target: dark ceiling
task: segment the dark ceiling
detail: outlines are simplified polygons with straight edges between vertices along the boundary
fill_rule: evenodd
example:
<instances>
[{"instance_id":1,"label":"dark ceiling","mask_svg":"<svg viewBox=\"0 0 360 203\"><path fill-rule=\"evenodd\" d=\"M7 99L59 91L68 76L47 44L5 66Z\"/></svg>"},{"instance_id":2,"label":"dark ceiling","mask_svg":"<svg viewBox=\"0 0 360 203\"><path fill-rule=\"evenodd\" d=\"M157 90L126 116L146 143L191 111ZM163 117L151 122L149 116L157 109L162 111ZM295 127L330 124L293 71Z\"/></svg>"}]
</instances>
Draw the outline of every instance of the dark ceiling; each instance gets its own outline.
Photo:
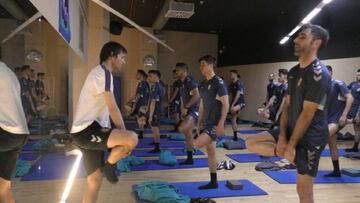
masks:
<instances>
[{"instance_id":1,"label":"dark ceiling","mask_svg":"<svg viewBox=\"0 0 360 203\"><path fill-rule=\"evenodd\" d=\"M283 53L288 53L291 45L280 46L278 43L282 37L292 30L321 0L177 0L179 1L195 3L195 14L189 19L169 19L162 30L172 30L194 32L211 33L218 34L219 38L219 49L222 53L219 54L219 60L222 65L226 65L285 60L291 60L290 56ZM333 0L333 2L326 6L312 22L321 25L330 30L331 38L332 39L328 45L337 51L324 54L329 57L343 57L356 55L360 56L360 51L359 47L354 47L360 44L360 0ZM110 0L110 4L113 8L142 26L151 27L164 4L165 0ZM36 10L29 1L21 0L14 0L25 12L29 17L34 14ZM10 14L0 6L0 18L11 18ZM111 15L111 20L122 21L118 17ZM351 54L346 53L341 49L351 50ZM237 52L242 52L241 57L233 54Z\"/></svg>"}]
</instances>

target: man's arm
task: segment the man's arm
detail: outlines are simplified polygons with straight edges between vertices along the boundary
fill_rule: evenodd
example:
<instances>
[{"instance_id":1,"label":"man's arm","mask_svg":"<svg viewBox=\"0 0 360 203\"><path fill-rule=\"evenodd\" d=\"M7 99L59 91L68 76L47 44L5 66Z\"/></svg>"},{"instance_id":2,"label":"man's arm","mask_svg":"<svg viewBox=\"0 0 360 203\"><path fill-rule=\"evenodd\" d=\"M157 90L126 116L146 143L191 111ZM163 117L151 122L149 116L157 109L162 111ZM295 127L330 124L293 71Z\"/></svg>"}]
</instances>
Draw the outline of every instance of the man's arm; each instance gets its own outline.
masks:
<instances>
[{"instance_id":1,"label":"man's arm","mask_svg":"<svg viewBox=\"0 0 360 203\"><path fill-rule=\"evenodd\" d=\"M198 88L194 88L194 89L190 91L191 96L192 95L190 99L187 104L184 105L184 108L188 109L189 108L195 104L198 100L200 97L200 96Z\"/></svg>"},{"instance_id":2,"label":"man's arm","mask_svg":"<svg viewBox=\"0 0 360 203\"><path fill-rule=\"evenodd\" d=\"M179 88L175 88L172 95L170 99L170 103L173 102L173 101L176 97L179 91Z\"/></svg>"},{"instance_id":3,"label":"man's arm","mask_svg":"<svg viewBox=\"0 0 360 203\"><path fill-rule=\"evenodd\" d=\"M221 114L221 116L216 128L216 135L219 136L224 134L224 126L227 114L227 113L229 110L229 100L228 95L223 95L225 96L221 96L219 99L222 105Z\"/></svg>"},{"instance_id":4,"label":"man's arm","mask_svg":"<svg viewBox=\"0 0 360 203\"><path fill-rule=\"evenodd\" d=\"M285 100L286 100L284 97L276 114L275 122L276 121L278 121L279 117L281 114L283 110L285 104Z\"/></svg>"},{"instance_id":5,"label":"man's arm","mask_svg":"<svg viewBox=\"0 0 360 203\"><path fill-rule=\"evenodd\" d=\"M271 107L275 101L276 97L277 96L273 96L268 100L270 101L267 101L265 108L265 109L269 109L270 105Z\"/></svg>"},{"instance_id":6,"label":"man's arm","mask_svg":"<svg viewBox=\"0 0 360 203\"><path fill-rule=\"evenodd\" d=\"M123 118L119 109L116 103L113 93L110 91L106 91L103 93L105 102L109 110L110 116L113 122L117 128L122 130L126 130L126 129Z\"/></svg>"},{"instance_id":7,"label":"man's arm","mask_svg":"<svg viewBox=\"0 0 360 203\"><path fill-rule=\"evenodd\" d=\"M232 101L231 106L233 107L237 102L240 98L241 92L239 89L236 93L235 97Z\"/></svg>"},{"instance_id":8,"label":"man's arm","mask_svg":"<svg viewBox=\"0 0 360 203\"><path fill-rule=\"evenodd\" d=\"M198 122L198 129L199 131L202 126L203 116L203 101L204 100L200 99L199 111Z\"/></svg>"},{"instance_id":9,"label":"man's arm","mask_svg":"<svg viewBox=\"0 0 360 203\"><path fill-rule=\"evenodd\" d=\"M341 126L345 126L346 124L347 119L347 115L352 105L354 99L352 95L350 94L352 93L347 93L345 96L345 100L346 100L344 109L342 115L339 120L339 125Z\"/></svg>"},{"instance_id":10,"label":"man's arm","mask_svg":"<svg viewBox=\"0 0 360 203\"><path fill-rule=\"evenodd\" d=\"M156 101L155 99L151 99L150 101L149 110L149 120L151 121L153 117L155 109Z\"/></svg>"}]
</instances>

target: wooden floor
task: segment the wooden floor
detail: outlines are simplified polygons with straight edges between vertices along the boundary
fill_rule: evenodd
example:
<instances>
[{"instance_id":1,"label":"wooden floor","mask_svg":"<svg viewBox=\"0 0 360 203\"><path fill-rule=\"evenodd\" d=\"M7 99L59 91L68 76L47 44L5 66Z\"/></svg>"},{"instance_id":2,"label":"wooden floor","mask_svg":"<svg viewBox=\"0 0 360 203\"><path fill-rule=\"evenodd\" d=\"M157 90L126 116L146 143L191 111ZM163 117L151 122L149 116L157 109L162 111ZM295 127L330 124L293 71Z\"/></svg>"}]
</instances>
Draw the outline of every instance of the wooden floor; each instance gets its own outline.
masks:
<instances>
[{"instance_id":1,"label":"wooden floor","mask_svg":"<svg viewBox=\"0 0 360 203\"><path fill-rule=\"evenodd\" d=\"M209 180L209 173L207 168L201 168L199 169L191 169L152 171L122 173L118 184L115 185L109 184L104 178L103 183L99 196L98 203L110 203L114 202L123 203L130 203L135 202L131 193L131 185L147 180L161 180L170 182L201 181ZM254 170L255 163L244 163L240 164L235 162L236 168L231 171L222 170L218 172L218 180L237 179L248 179L267 192L269 195L260 196L228 198L214 199L220 203L230 203L247 202L251 203L274 202L278 203L283 202L289 203L298 201L295 185L281 185L276 182L262 173ZM22 182L17 179L13 180L13 191L17 203L58 203L66 180L48 181L30 181ZM314 186L315 202L334 203L360 203L360 184L318 184ZM70 203L77 203L81 202L84 189L86 184L85 179L76 179L74 185L67 202ZM217 161L229 159L224 154L231 153L247 153L247 150L235 150L230 151L217 148ZM360 167L360 161L355 161L341 157L340 160L341 167ZM328 170L332 169L331 158L321 158L319 170ZM343 147L350 146L350 142L341 142L338 146ZM248 125L239 125L239 129L253 129ZM230 126L226 126L226 131L228 135L232 135ZM241 135L242 139L247 136Z\"/></svg>"}]
</instances>

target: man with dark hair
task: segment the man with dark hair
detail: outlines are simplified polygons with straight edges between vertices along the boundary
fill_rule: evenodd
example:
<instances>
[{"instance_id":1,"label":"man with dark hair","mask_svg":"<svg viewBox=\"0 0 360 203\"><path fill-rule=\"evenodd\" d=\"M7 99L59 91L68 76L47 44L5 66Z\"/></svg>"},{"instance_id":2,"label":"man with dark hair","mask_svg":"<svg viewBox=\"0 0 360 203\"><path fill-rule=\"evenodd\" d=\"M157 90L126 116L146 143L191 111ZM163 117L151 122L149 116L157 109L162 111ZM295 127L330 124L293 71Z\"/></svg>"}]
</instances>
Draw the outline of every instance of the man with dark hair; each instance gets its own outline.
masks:
<instances>
[{"instance_id":1,"label":"man with dark hair","mask_svg":"<svg viewBox=\"0 0 360 203\"><path fill-rule=\"evenodd\" d=\"M180 123L180 88L181 82L178 77L176 71L176 69L175 68L172 72L174 81L172 85L171 96L169 101L170 115L173 120L174 118L174 130L172 131L176 132L178 131L178 127ZM178 65L177 63L176 65Z\"/></svg>"},{"instance_id":2,"label":"man with dark hair","mask_svg":"<svg viewBox=\"0 0 360 203\"><path fill-rule=\"evenodd\" d=\"M213 189L218 187L216 170L217 170L216 163L217 165L215 152L216 148L216 140L218 136L224 135L224 125L229 108L229 102L227 88L223 80L219 76L215 75L214 69L216 66L216 60L213 56L207 55L199 59L201 73L205 76L205 80L199 85L200 97L200 102L199 115L198 130L202 129L202 131L194 142L194 147L199 148L206 147L207 151L210 174L210 183L199 187L200 190L209 189Z\"/></svg>"},{"instance_id":3,"label":"man with dark hair","mask_svg":"<svg viewBox=\"0 0 360 203\"><path fill-rule=\"evenodd\" d=\"M238 72L236 70L232 70L231 69L230 74L231 83L229 87L229 97L230 111L232 118L233 139L235 141L239 140L238 139L237 132L237 122L238 114L245 106L244 92L244 88L243 84L240 79L239 76Z\"/></svg>"},{"instance_id":4,"label":"man with dark hair","mask_svg":"<svg viewBox=\"0 0 360 203\"><path fill-rule=\"evenodd\" d=\"M26 116L27 122L29 125L31 121L32 121L33 117L36 112L36 108L32 97L32 92L31 85L29 81L30 73L30 66L26 65L25 65L21 67L21 78L19 79L21 88L21 98L24 111Z\"/></svg>"},{"instance_id":5,"label":"man with dark hair","mask_svg":"<svg viewBox=\"0 0 360 203\"><path fill-rule=\"evenodd\" d=\"M275 77L274 73L270 73L268 76L269 84L267 86L267 92L266 101L265 103L270 100L270 99L273 95L275 89L277 85L274 81Z\"/></svg>"},{"instance_id":6,"label":"man with dark hair","mask_svg":"<svg viewBox=\"0 0 360 203\"><path fill-rule=\"evenodd\" d=\"M153 150L150 151L150 153L159 153L160 151L160 135L159 126L160 118L163 112L163 106L164 89L162 85L160 83L160 72L157 70L150 70L148 73L149 77L150 89L150 96L148 116L148 122L151 126L155 146Z\"/></svg>"},{"instance_id":7,"label":"man with dark hair","mask_svg":"<svg viewBox=\"0 0 360 203\"><path fill-rule=\"evenodd\" d=\"M354 99L353 103L349 111L348 116L349 122L353 122L354 131L355 131L354 143L353 147L346 149L346 152L358 152L359 150L358 148L360 140L360 91L360 69L358 69L356 73L356 81L352 82L348 87Z\"/></svg>"},{"instance_id":8,"label":"man with dark hair","mask_svg":"<svg viewBox=\"0 0 360 203\"><path fill-rule=\"evenodd\" d=\"M142 139L143 137L144 127L146 123L146 115L148 102L149 98L149 94L150 90L149 85L147 82L147 75L145 71L140 69L137 70L136 78L138 81L136 92L136 93L130 100L127 105L129 109L128 109L131 113L131 115L136 115L139 128L138 134L139 134L138 138Z\"/></svg>"},{"instance_id":9,"label":"man with dark hair","mask_svg":"<svg viewBox=\"0 0 360 203\"><path fill-rule=\"evenodd\" d=\"M87 188L83 198L83 202L96 202L101 185L103 176L101 170L109 182L114 184L118 182L118 178L115 172L116 163L121 159L127 156L134 149L138 142L137 136L134 132L126 130L121 113L115 101L113 90L113 79L112 70L119 69L125 64L126 50L123 46L116 42L108 42L103 47L100 54L100 64L91 70L86 79L81 91L77 107L72 126L71 133L74 143L79 147L83 154L83 161L87 174ZM104 152L111 149L109 156L104 164ZM110 117L116 128L111 130Z\"/></svg>"},{"instance_id":10,"label":"man with dark hair","mask_svg":"<svg viewBox=\"0 0 360 203\"><path fill-rule=\"evenodd\" d=\"M288 70L286 69L279 69L278 72L278 81L279 83L274 90L273 95L269 100L264 108L262 108L258 109L258 114L264 118L269 119L274 122L278 122L278 120L282 111L283 103L283 99L286 95L287 87L288 87L287 80Z\"/></svg>"},{"instance_id":11,"label":"man with dark hair","mask_svg":"<svg viewBox=\"0 0 360 203\"><path fill-rule=\"evenodd\" d=\"M16 163L21 149L26 143L29 132L27 125L23 108L20 96L21 91L19 82L16 76L4 63L0 62L0 87L1 91L0 98L0 202L6 203L15 202L11 189L11 180L12 174L16 167Z\"/></svg>"},{"instance_id":12,"label":"man with dark hair","mask_svg":"<svg viewBox=\"0 0 360 203\"><path fill-rule=\"evenodd\" d=\"M199 94L198 85L194 78L188 75L188 66L183 63L177 63L176 66L176 73L181 82L180 86L181 110L181 115L182 119L181 123L179 127L180 132L185 135L186 148L187 152L187 159L183 162L179 165L193 164L193 130L198 119L199 105L199 100L200 96Z\"/></svg>"},{"instance_id":13,"label":"man with dark hair","mask_svg":"<svg viewBox=\"0 0 360 203\"><path fill-rule=\"evenodd\" d=\"M327 117L329 133L329 140L328 142L331 154L331 157L333 165L334 171L330 173L325 175L325 177L340 177L341 175L338 157L338 150L336 141L337 139L336 133L340 130L346 125L347 121L347 115L351 107L353 100L353 98L346 85L344 82L338 80L332 79L331 84L331 89L328 101L329 101L327 112ZM331 76L333 75L332 67L327 64L327 68Z\"/></svg>"},{"instance_id":14,"label":"man with dark hair","mask_svg":"<svg viewBox=\"0 0 360 203\"><path fill-rule=\"evenodd\" d=\"M300 30L298 35L294 41L294 55L298 57L299 64L292 68L288 75L289 81L289 85L280 121L280 129L276 129L249 136L246 142L247 148L252 152L258 153L264 156L272 156L277 155L283 157L297 166L297 191L299 196L300 202L314 202L313 193L313 187L314 177L316 177L321 154L328 140L329 133L327 123L326 114L327 100L330 93L331 82L331 78L325 66L317 57L318 50L326 44L328 39L328 32L319 26L311 25L306 25Z\"/></svg>"}]
</instances>

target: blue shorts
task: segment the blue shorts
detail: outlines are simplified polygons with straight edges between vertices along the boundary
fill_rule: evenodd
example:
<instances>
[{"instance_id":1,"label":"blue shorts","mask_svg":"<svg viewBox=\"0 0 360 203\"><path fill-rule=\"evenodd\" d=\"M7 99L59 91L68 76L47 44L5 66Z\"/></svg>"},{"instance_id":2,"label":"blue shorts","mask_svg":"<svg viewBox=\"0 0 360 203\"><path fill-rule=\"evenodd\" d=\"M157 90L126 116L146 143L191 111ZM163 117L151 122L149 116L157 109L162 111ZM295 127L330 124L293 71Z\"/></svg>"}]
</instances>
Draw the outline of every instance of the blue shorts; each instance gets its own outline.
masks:
<instances>
[{"instance_id":1,"label":"blue shorts","mask_svg":"<svg viewBox=\"0 0 360 203\"><path fill-rule=\"evenodd\" d=\"M327 116L328 117L327 120L328 122L326 123L331 124L338 124L339 122L340 117L341 117L343 110L339 111L341 110L339 110L335 112L329 112Z\"/></svg>"},{"instance_id":2,"label":"blue shorts","mask_svg":"<svg viewBox=\"0 0 360 203\"><path fill-rule=\"evenodd\" d=\"M354 119L356 116L359 110L359 108L360 107L356 106L353 105L350 109L347 116L348 119Z\"/></svg>"},{"instance_id":3,"label":"blue shorts","mask_svg":"<svg viewBox=\"0 0 360 203\"><path fill-rule=\"evenodd\" d=\"M216 125L204 125L202 130L201 133L205 133L214 141L218 140L217 139L216 130Z\"/></svg>"},{"instance_id":4,"label":"blue shorts","mask_svg":"<svg viewBox=\"0 0 360 203\"><path fill-rule=\"evenodd\" d=\"M200 114L196 111L191 109L189 109L187 113L187 116L191 116L194 120L195 123L199 122L198 121L198 114Z\"/></svg>"}]
</instances>

